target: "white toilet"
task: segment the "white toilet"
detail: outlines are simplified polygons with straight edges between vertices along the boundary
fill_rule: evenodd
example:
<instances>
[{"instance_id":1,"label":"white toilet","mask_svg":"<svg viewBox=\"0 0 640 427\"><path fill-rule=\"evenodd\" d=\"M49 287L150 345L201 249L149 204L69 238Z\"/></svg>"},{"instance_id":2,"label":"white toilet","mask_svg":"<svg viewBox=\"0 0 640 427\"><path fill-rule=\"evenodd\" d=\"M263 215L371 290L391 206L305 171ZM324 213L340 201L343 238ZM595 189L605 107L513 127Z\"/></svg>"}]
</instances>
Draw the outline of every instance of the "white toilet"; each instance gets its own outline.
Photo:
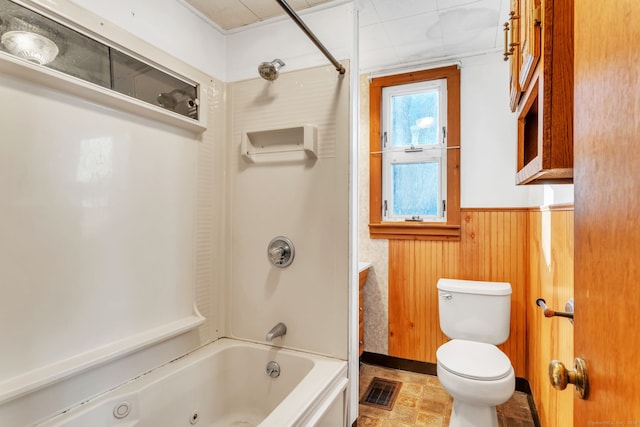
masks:
<instances>
[{"instance_id":1,"label":"white toilet","mask_svg":"<svg viewBox=\"0 0 640 427\"><path fill-rule=\"evenodd\" d=\"M439 296L439 315L441 331L452 340L439 347L436 353L438 378L442 386L454 399L449 427L498 427L496 406L505 402L513 395L515 388L515 375L509 359L496 345L504 343L509 336L511 287L509 283L440 279L437 285Z\"/></svg>"}]
</instances>

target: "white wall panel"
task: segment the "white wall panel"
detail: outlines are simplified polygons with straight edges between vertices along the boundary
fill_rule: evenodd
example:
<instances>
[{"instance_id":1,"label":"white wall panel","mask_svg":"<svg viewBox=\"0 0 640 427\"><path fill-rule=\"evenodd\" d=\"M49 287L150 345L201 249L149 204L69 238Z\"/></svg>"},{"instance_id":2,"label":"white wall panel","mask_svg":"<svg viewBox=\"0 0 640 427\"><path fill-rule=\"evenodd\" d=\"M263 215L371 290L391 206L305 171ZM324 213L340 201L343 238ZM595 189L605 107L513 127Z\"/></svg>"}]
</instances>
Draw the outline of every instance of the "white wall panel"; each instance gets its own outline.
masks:
<instances>
[{"instance_id":1,"label":"white wall panel","mask_svg":"<svg viewBox=\"0 0 640 427\"><path fill-rule=\"evenodd\" d=\"M230 279L228 287L228 331L231 336L263 342L269 329L279 322L284 322L288 328L285 338L275 340L274 344L335 356L346 360L348 345L349 248L349 75L340 76L331 65L282 74L274 83L256 79L231 84L229 90L231 123L230 210ZM239 155L242 132L266 129L286 128L302 124L318 125L319 144L317 160L297 161L278 160L277 155L269 155L269 161L248 162ZM267 257L267 244L279 234L290 238L295 246L295 258L291 266L281 269L271 265Z\"/></svg>"},{"instance_id":2,"label":"white wall panel","mask_svg":"<svg viewBox=\"0 0 640 427\"><path fill-rule=\"evenodd\" d=\"M49 365L61 364L62 371L76 368L93 358L84 359L83 355L106 346L114 348L96 353L95 358L110 357L142 342L152 330L193 316L195 173L197 147L192 134L130 115L106 110L83 101L24 81L2 76L0 84L5 101L0 108L0 128L4 129L0 146L0 270L3 292L0 302L0 331L3 347L13 349L4 355L0 370L0 388L42 380L41 375L58 375L64 372L50 372Z\"/></svg>"},{"instance_id":3,"label":"white wall panel","mask_svg":"<svg viewBox=\"0 0 640 427\"><path fill-rule=\"evenodd\" d=\"M497 53L476 57L466 58L462 61L461 82L461 207L505 207L528 206L531 186L516 186L515 182L517 145L515 139L517 135L517 116L508 109L508 67Z\"/></svg>"}]
</instances>

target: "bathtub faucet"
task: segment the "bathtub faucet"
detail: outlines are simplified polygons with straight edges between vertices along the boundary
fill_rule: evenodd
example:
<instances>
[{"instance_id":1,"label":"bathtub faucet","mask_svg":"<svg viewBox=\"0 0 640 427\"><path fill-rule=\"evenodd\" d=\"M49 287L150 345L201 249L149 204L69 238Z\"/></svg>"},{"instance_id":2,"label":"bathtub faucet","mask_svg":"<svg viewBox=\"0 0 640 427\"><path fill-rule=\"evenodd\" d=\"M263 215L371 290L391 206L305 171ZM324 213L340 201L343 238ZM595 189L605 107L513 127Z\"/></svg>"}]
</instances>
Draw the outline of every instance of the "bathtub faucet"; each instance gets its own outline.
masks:
<instances>
[{"instance_id":1,"label":"bathtub faucet","mask_svg":"<svg viewBox=\"0 0 640 427\"><path fill-rule=\"evenodd\" d=\"M266 340L270 342L276 337L280 337L285 335L287 331L287 327L284 323L280 322L281 323L276 324L268 333L266 336Z\"/></svg>"}]
</instances>

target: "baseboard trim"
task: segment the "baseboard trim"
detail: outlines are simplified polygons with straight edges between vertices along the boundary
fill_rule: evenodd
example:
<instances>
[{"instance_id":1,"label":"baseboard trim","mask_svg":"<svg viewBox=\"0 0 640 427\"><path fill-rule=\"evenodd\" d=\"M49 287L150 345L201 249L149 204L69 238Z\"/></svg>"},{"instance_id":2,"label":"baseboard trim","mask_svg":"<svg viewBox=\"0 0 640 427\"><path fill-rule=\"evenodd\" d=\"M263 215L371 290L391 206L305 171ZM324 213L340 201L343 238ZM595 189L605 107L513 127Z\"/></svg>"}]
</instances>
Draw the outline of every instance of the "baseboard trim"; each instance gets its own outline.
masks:
<instances>
[{"instance_id":1,"label":"baseboard trim","mask_svg":"<svg viewBox=\"0 0 640 427\"><path fill-rule=\"evenodd\" d=\"M437 376L436 364L428 362L417 361L408 359L400 358L383 354L373 353L364 351L359 360L363 363L389 368L430 375Z\"/></svg>"},{"instance_id":2,"label":"baseboard trim","mask_svg":"<svg viewBox=\"0 0 640 427\"><path fill-rule=\"evenodd\" d=\"M430 362L426 362L400 358L383 354L373 353L364 351L359 360L363 363L389 368L402 370L435 376L437 376L437 364ZM527 379L519 377L516 377L516 381L515 390L530 395L532 394L531 388Z\"/></svg>"}]
</instances>

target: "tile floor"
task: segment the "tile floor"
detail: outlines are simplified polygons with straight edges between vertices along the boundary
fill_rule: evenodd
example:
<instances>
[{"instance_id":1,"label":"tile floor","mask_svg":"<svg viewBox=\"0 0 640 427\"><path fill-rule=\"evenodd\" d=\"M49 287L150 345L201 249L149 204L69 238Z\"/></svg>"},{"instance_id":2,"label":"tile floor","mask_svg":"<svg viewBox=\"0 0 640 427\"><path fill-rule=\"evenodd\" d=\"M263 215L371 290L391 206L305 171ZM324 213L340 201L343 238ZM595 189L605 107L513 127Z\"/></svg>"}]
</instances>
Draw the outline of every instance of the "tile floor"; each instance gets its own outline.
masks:
<instances>
[{"instance_id":1,"label":"tile floor","mask_svg":"<svg viewBox=\"0 0 640 427\"><path fill-rule=\"evenodd\" d=\"M437 377L429 375L387 368L362 363L360 370L360 400L364 396L373 377L377 377L403 382L392 411L381 409L368 405L360 404L357 426L396 427L422 426L435 427L448 427L452 403L452 399L441 387ZM497 408L498 418L500 427L536 427L531 412L527 395L517 391L510 400Z\"/></svg>"}]
</instances>

